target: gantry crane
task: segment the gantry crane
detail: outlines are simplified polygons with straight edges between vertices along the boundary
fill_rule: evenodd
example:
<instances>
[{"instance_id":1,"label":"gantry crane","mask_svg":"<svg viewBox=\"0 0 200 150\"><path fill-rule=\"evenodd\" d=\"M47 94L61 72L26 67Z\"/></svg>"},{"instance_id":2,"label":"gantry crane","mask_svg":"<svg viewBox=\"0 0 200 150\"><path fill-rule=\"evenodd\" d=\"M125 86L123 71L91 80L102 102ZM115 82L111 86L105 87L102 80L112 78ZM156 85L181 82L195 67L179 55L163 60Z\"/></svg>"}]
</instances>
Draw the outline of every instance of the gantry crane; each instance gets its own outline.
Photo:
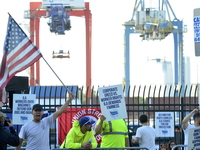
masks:
<instances>
[{"instance_id":1,"label":"gantry crane","mask_svg":"<svg viewBox=\"0 0 200 150\"><path fill-rule=\"evenodd\" d=\"M187 30L185 25L183 25L183 22L178 19L177 18L168 0L158 0L158 8L146 8L145 5L145 0L135 0L134 10L133 11L132 18L128 21L123 24L125 27L124 39L125 43L124 49L125 71L125 75L124 82L126 90L126 96L129 92L130 82L130 57L129 42L130 44L129 36L131 33L135 33L139 34L143 41L144 40L162 40L166 37L171 33L173 33L174 41L174 84L177 85L181 85L183 88L185 84L185 78L184 73L185 75L184 65L183 42L183 35ZM172 14L174 18L172 21L171 18L170 14ZM182 95L184 91L182 87Z\"/></svg>"},{"instance_id":2,"label":"gantry crane","mask_svg":"<svg viewBox=\"0 0 200 150\"><path fill-rule=\"evenodd\" d=\"M39 47L39 32L40 18L43 17L50 17L50 21L48 24L50 27L50 31L57 34L64 34L64 30L68 30L71 28L69 18L69 16L72 16L85 17L86 35L86 85L88 92L86 96L89 97L91 96L91 89L92 79L91 74L92 70L91 65L91 49L92 27L92 16L91 12L89 8L89 2L84 2L83 0L79 1L61 0L54 1L56 2L61 1L62 2L63 6L61 4L49 6L45 7L45 2L49 3L49 2L53 3L53 1L47 1L43 0L43 4L42 2L30 2L30 10L26 11L25 12L25 16L24 14L25 19L30 19L30 38L34 43L35 41L36 46ZM30 85L40 85L40 61L38 60L35 64L30 67ZM74 8L69 5L71 3L75 5L81 2L82 1L84 6L84 10L79 8L75 10ZM58 12L62 11L61 15L63 15L62 18ZM57 9L58 11L51 10L53 9ZM67 5L63 4L64 1ZM36 78L35 75L35 69L36 71Z\"/></svg>"}]
</instances>

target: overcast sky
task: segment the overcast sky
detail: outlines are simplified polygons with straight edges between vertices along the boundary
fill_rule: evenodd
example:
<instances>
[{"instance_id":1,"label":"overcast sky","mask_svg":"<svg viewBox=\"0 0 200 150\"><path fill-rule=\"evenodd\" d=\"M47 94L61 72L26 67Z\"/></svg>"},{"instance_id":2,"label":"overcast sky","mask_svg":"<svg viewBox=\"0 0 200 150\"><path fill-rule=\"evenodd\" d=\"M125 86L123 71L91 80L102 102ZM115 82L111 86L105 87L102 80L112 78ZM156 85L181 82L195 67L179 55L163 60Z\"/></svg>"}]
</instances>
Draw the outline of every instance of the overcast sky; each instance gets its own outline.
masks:
<instances>
[{"instance_id":1,"label":"overcast sky","mask_svg":"<svg viewBox=\"0 0 200 150\"><path fill-rule=\"evenodd\" d=\"M108 85L121 84L124 76L124 28L123 23L130 20L132 16L133 7L135 2L134 0L89 0L85 0L85 2L90 2L90 9L92 13L92 85ZM48 19L40 19L40 49L44 57L60 78L66 85L85 85L86 80L85 63L85 22L84 18L74 17L70 17L72 27L70 31L65 31L66 35L56 35L50 32L47 23ZM142 41L138 34L134 34L130 36L130 56L131 62L130 66L131 78L131 85L140 84L150 84L154 82L161 83L163 82L158 79L158 74L163 71L155 68L156 64L149 66L147 61L147 57L152 59L157 58L165 59L169 61L173 61L174 48L173 47L173 36L171 35L161 41ZM188 30L184 35L184 52L185 56L189 56L191 59L191 82L195 84L198 78L197 76L199 57L194 57L193 26L193 10L196 8L200 8L199 0L186 1L178 0L169 0L172 7L177 18L184 21L187 26ZM28 10L30 0L6 0L3 7L0 10L2 16L0 32L0 42L3 50L3 45L5 37L7 25L8 15L8 11L17 22L23 24L28 24L29 20L25 20L23 17L24 10ZM53 73L41 58L41 85L61 85L60 82ZM60 48L70 52L70 59L52 59L52 51L58 51ZM156 4L156 1L151 1L151 5ZM26 73L21 74L26 76ZM25 31L24 25L22 26Z\"/></svg>"}]
</instances>

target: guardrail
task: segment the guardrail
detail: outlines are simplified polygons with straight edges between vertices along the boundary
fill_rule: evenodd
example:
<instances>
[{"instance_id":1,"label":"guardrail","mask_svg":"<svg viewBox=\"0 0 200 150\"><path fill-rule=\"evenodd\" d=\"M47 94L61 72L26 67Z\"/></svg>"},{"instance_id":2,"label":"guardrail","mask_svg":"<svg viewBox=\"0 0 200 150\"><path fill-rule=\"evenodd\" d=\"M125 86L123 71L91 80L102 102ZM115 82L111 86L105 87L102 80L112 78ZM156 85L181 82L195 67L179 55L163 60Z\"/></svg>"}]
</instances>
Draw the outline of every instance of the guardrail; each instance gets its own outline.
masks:
<instances>
[{"instance_id":1,"label":"guardrail","mask_svg":"<svg viewBox=\"0 0 200 150\"><path fill-rule=\"evenodd\" d=\"M98 147L94 149L97 150L103 150L108 149L112 150L110 149L114 150L121 149L121 150L130 149L144 149L148 150L148 148L144 147L119 147L105 148L101 148ZM72 150L72 149L66 148L54 148L52 149L50 150ZM74 150L92 150L90 149L81 148L79 149L73 149ZM14 147L8 147L7 150L13 150L16 148ZM26 150L26 148L24 147L22 147L21 150Z\"/></svg>"},{"instance_id":2,"label":"guardrail","mask_svg":"<svg viewBox=\"0 0 200 150\"><path fill-rule=\"evenodd\" d=\"M174 150L178 147L187 147L187 145L176 145L171 149Z\"/></svg>"},{"instance_id":3,"label":"guardrail","mask_svg":"<svg viewBox=\"0 0 200 150\"><path fill-rule=\"evenodd\" d=\"M105 150L106 149L113 150L122 149L120 150L131 149L144 149L148 150L148 148L144 147L113 147L107 148L109 147L105 148L101 148L98 147L94 149L97 150ZM65 148L56 148L54 149L51 150L71 150L71 149ZM92 150L90 149L81 148L79 149L73 149L74 150Z\"/></svg>"},{"instance_id":4,"label":"guardrail","mask_svg":"<svg viewBox=\"0 0 200 150\"><path fill-rule=\"evenodd\" d=\"M7 147L7 150L15 150L15 147ZM26 150L26 148L25 147L21 147L21 149L19 150Z\"/></svg>"},{"instance_id":5,"label":"guardrail","mask_svg":"<svg viewBox=\"0 0 200 150\"><path fill-rule=\"evenodd\" d=\"M120 150L131 149L144 149L148 150L148 148L144 147L117 147L105 148L101 148L98 147L94 149L97 150L105 150L106 149L115 150L122 149ZM174 150L178 147L187 147L187 145L176 145L171 149ZM50 149L53 150L72 150L68 148L52 148L54 149ZM75 150L92 150L90 149L81 148L79 149L72 149ZM7 150L13 150L16 148L14 147L8 147ZM26 148L25 147L21 147L21 150L26 150Z\"/></svg>"}]
</instances>

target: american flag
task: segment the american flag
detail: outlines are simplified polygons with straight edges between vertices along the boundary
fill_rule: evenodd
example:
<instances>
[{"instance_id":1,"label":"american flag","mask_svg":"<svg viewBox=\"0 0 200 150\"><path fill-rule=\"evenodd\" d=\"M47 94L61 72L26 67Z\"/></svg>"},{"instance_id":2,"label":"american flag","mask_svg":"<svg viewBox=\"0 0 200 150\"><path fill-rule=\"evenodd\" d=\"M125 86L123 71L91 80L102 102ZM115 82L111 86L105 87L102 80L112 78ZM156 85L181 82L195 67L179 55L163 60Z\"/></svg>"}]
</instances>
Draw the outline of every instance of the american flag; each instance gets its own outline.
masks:
<instances>
[{"instance_id":1,"label":"american flag","mask_svg":"<svg viewBox=\"0 0 200 150\"><path fill-rule=\"evenodd\" d=\"M8 102L6 97L6 93L5 88L8 83L16 73L20 72L24 70L35 63L38 60L42 57L42 54L41 54L39 49L34 45L21 28L12 17L10 14L9 16L7 28L7 32L4 44L4 52L2 60L0 67L0 107L4 106L2 105Z\"/></svg>"}]
</instances>

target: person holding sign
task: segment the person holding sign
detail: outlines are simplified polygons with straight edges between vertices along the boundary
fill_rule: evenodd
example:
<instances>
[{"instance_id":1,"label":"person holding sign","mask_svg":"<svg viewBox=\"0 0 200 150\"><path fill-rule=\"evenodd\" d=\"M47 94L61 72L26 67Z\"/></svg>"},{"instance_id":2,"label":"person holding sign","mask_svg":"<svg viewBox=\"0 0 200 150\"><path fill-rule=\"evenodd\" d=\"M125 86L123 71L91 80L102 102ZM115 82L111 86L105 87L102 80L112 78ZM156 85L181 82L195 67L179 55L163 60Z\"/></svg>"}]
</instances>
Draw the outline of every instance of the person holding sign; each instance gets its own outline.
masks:
<instances>
[{"instance_id":1,"label":"person holding sign","mask_svg":"<svg viewBox=\"0 0 200 150\"><path fill-rule=\"evenodd\" d=\"M67 108L70 103L74 98L74 96L71 92L67 92L69 93L69 99L55 112L51 115L47 117L46 117L41 120L43 113L43 109L41 105L39 104L37 104L33 105L32 110L33 120L23 125L21 129L19 134L20 140L20 145L16 147L16 149L14 150L20 150L23 140L26 139L27 143L26 150L50 150L49 141L49 130L51 126L58 116L60 116Z\"/></svg>"},{"instance_id":2,"label":"person holding sign","mask_svg":"<svg viewBox=\"0 0 200 150\"><path fill-rule=\"evenodd\" d=\"M12 146L18 146L19 144L19 138L17 133L13 127L12 127L13 125L11 120L7 117L6 118L6 114L5 114L0 111L0 150L7 150L7 144L11 145ZM10 133L8 130L4 129L4 126L8 126L10 130Z\"/></svg>"},{"instance_id":3,"label":"person holding sign","mask_svg":"<svg viewBox=\"0 0 200 150\"><path fill-rule=\"evenodd\" d=\"M68 133L65 139L60 147L61 148L66 148L77 149L81 148L94 149L97 147L97 143L96 139L92 130L92 124L96 123L90 117L86 116L84 116L78 121L79 120L74 121L73 126Z\"/></svg>"},{"instance_id":4,"label":"person holding sign","mask_svg":"<svg viewBox=\"0 0 200 150\"><path fill-rule=\"evenodd\" d=\"M155 145L156 133L155 129L149 126L149 121L147 115L144 114L139 117L140 125L141 123L142 127L139 127L136 132L136 139L133 139L132 142L135 143L139 143L140 148L141 147L145 147L149 149L150 150L155 150Z\"/></svg>"},{"instance_id":5,"label":"person holding sign","mask_svg":"<svg viewBox=\"0 0 200 150\"><path fill-rule=\"evenodd\" d=\"M103 114L98 120L96 124L95 130L96 134L102 134L102 141L100 146L101 148L112 147L129 147L129 142L128 131L127 126L125 120L121 119L109 121L105 121L106 119L106 118Z\"/></svg>"},{"instance_id":6,"label":"person holding sign","mask_svg":"<svg viewBox=\"0 0 200 150\"><path fill-rule=\"evenodd\" d=\"M196 108L192 111L187 115L186 115L182 121L182 128L184 132L184 138L185 136L184 145L188 145L188 137L189 129L192 128L199 127L200 125L200 113L198 109ZM188 122L192 116L193 114L194 125L188 123ZM187 150L187 147L185 147L185 150Z\"/></svg>"}]
</instances>

